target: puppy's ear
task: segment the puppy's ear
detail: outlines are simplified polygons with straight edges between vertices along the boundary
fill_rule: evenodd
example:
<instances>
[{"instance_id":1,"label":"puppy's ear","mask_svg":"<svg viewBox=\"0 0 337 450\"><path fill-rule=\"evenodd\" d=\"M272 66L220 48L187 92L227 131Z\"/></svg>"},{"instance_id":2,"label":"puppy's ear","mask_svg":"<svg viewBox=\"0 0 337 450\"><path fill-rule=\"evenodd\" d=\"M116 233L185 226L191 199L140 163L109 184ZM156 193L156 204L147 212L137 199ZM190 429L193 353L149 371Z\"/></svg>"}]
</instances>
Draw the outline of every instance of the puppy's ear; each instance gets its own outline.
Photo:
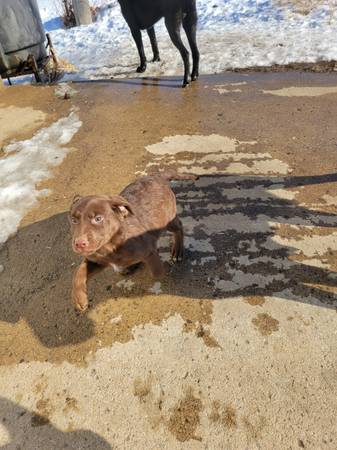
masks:
<instances>
[{"instance_id":1,"label":"puppy's ear","mask_svg":"<svg viewBox=\"0 0 337 450\"><path fill-rule=\"evenodd\" d=\"M82 196L78 195L80 194L75 194L73 198L71 206L75 205L78 201L82 199Z\"/></svg>"},{"instance_id":2,"label":"puppy's ear","mask_svg":"<svg viewBox=\"0 0 337 450\"><path fill-rule=\"evenodd\" d=\"M117 195L115 196L109 197L109 202L111 206L112 209L124 218L130 214L134 214L132 208L132 207L128 201L121 196Z\"/></svg>"}]
</instances>

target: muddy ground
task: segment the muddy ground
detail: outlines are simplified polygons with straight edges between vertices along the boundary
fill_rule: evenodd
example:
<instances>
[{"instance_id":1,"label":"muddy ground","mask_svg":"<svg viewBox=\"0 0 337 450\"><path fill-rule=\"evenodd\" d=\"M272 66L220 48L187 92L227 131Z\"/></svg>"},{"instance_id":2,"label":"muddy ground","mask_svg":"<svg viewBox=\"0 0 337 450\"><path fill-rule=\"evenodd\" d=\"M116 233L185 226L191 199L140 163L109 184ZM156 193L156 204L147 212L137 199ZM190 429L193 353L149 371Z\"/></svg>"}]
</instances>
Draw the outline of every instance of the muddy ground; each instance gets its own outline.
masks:
<instances>
[{"instance_id":1,"label":"muddy ground","mask_svg":"<svg viewBox=\"0 0 337 450\"><path fill-rule=\"evenodd\" d=\"M312 63L300 63L296 62L287 64L275 64L267 66L255 66L242 69L236 68L232 70L236 73L246 73L251 72L255 73L260 72L271 72L275 73L290 72L296 71L297 72L325 73L336 72L337 70L337 63L335 60L325 61L326 60Z\"/></svg>"},{"instance_id":2,"label":"muddy ground","mask_svg":"<svg viewBox=\"0 0 337 450\"><path fill-rule=\"evenodd\" d=\"M0 381L0 445L7 449L210 449L336 449L336 421L337 229L337 155L336 151L337 77L336 73L245 73L205 77L186 90L180 89L180 78L123 80L71 84L76 91L67 99L55 95L56 87L17 86L1 90L0 111L2 149L13 139L30 139L34 133L75 111L83 124L70 143L67 157L38 188L50 190L24 216L19 229L0 249ZM69 299L72 272L80 260L71 251L67 210L74 194L117 193L136 177L166 168L199 174L199 181L173 184L186 234L186 259L159 282L153 281L145 268L126 278L107 270L90 282L91 307L85 315L76 316ZM162 258L169 259L169 240L164 237L160 243Z\"/></svg>"}]
</instances>

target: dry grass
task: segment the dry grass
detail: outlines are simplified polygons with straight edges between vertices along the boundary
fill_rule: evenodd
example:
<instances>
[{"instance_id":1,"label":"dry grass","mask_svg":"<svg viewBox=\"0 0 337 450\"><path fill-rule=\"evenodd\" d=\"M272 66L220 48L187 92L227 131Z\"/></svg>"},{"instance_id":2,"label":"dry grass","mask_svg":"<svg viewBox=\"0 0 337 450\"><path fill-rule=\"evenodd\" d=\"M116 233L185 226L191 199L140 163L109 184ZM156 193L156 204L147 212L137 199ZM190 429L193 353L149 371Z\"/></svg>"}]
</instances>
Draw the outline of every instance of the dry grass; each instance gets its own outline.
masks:
<instances>
[{"instance_id":1,"label":"dry grass","mask_svg":"<svg viewBox=\"0 0 337 450\"><path fill-rule=\"evenodd\" d=\"M54 2L55 8L61 18L63 23L66 28L69 28L75 26L76 24L74 12L72 4L72 0L54 0Z\"/></svg>"},{"instance_id":2,"label":"dry grass","mask_svg":"<svg viewBox=\"0 0 337 450\"><path fill-rule=\"evenodd\" d=\"M60 16L65 27L68 28L76 26L76 21L73 7L72 0L54 0L54 3L56 7L56 9ZM93 20L95 20L97 16L98 11L98 7L90 6L90 8Z\"/></svg>"},{"instance_id":3,"label":"dry grass","mask_svg":"<svg viewBox=\"0 0 337 450\"><path fill-rule=\"evenodd\" d=\"M282 7L293 6L294 10L295 13L306 15L316 8L325 4L330 6L330 8L332 8L334 3L336 6L336 2L333 0L274 0L277 5Z\"/></svg>"}]
</instances>

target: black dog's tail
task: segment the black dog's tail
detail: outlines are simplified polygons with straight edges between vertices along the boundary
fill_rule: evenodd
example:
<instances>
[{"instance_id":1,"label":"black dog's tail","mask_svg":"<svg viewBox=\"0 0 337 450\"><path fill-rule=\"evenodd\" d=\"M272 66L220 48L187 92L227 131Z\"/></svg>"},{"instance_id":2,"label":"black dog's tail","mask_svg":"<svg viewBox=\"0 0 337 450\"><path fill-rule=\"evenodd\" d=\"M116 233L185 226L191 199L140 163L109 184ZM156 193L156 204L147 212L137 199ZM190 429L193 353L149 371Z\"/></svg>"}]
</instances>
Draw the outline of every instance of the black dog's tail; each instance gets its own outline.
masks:
<instances>
[{"instance_id":1,"label":"black dog's tail","mask_svg":"<svg viewBox=\"0 0 337 450\"><path fill-rule=\"evenodd\" d=\"M164 172L159 173L159 176L164 179L168 181L181 180L192 180L194 181L198 179L198 176L191 174L178 174L178 173L174 171L167 170Z\"/></svg>"}]
</instances>

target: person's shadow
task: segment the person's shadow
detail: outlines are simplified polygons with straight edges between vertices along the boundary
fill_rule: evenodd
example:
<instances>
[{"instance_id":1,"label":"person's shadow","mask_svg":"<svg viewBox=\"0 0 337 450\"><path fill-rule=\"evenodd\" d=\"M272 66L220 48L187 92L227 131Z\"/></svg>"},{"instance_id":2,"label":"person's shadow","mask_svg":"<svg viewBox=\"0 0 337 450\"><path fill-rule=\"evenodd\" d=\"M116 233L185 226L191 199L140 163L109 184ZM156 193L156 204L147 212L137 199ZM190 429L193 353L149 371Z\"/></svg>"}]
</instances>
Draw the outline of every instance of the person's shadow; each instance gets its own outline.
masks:
<instances>
[{"instance_id":1,"label":"person's shadow","mask_svg":"<svg viewBox=\"0 0 337 450\"><path fill-rule=\"evenodd\" d=\"M336 286L337 274L322 265L314 265L296 260L296 249L277 237L277 233L271 223L316 227L336 227L337 215L308 209L285 197L279 196L280 183L288 188L337 181L336 173L318 176L298 177L273 177L216 175L202 177L196 182L178 183L174 186L186 235L187 258L183 263L175 265L166 279L161 284L161 292L166 295L173 295L195 299L218 299L225 302L227 297L275 296L300 302L315 304L325 308L336 308L337 296L328 288ZM79 264L80 259L71 250L67 213L62 213L23 228L3 246L0 252L0 263L5 267L0 276L0 320L13 324L24 318L40 342L47 348L54 348L83 342L95 335L94 324L88 314L77 317L70 302L71 279L74 266ZM142 297L144 302L154 282L143 268L139 274L130 275L134 285L129 289L113 285L115 275L109 268L88 282L93 308L112 297ZM168 252L168 248L163 248L162 253Z\"/></svg>"},{"instance_id":2,"label":"person's shadow","mask_svg":"<svg viewBox=\"0 0 337 450\"><path fill-rule=\"evenodd\" d=\"M54 426L45 418L27 410L22 407L3 397L0 397L0 418L2 425L7 433L8 443L0 446L1 450L15 450L19 449L30 450L46 450L48 449L61 450L67 449L72 450L91 450L95 449L104 450L112 450L111 445L104 439L95 433L89 430L81 430L66 432L61 431Z\"/></svg>"}]
</instances>

